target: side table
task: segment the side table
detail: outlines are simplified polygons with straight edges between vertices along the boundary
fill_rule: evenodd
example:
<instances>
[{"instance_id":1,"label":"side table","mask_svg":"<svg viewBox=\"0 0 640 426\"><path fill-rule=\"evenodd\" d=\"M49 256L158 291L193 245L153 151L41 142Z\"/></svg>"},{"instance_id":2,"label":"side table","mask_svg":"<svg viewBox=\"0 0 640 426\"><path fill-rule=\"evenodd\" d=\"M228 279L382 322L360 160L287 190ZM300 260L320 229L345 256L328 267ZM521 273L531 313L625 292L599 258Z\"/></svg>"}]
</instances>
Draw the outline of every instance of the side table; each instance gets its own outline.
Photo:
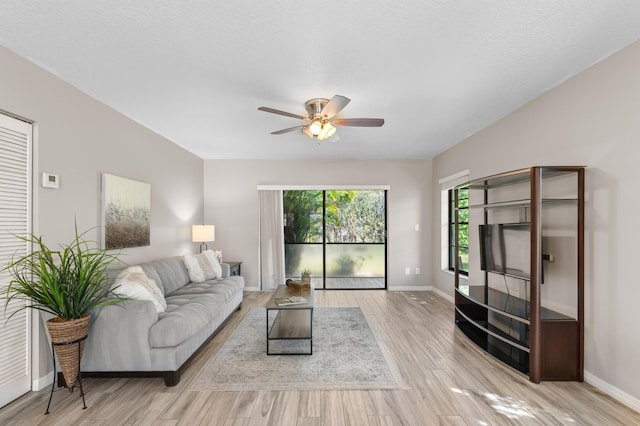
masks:
<instances>
[{"instance_id":1,"label":"side table","mask_svg":"<svg viewBox=\"0 0 640 426\"><path fill-rule=\"evenodd\" d=\"M229 264L230 268L230 276L240 276L241 274L241 266L242 262L240 261L223 261L223 263Z\"/></svg>"}]
</instances>

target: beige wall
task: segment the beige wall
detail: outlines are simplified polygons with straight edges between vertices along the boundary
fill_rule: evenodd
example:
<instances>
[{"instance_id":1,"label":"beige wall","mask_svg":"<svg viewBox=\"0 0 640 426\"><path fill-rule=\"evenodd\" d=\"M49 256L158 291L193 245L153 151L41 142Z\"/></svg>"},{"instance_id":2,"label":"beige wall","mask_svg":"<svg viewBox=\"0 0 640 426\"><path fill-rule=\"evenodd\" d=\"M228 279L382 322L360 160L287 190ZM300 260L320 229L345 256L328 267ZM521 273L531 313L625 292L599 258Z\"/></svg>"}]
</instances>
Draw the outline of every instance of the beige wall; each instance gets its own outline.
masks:
<instances>
[{"instance_id":1,"label":"beige wall","mask_svg":"<svg viewBox=\"0 0 640 426\"><path fill-rule=\"evenodd\" d=\"M391 185L388 195L388 287L413 287L429 285L431 238L430 226L432 213L431 198L431 160L408 160L400 161L366 160L335 161L327 160L284 161L270 160L206 160L204 176L205 194L205 221L216 226L215 248L223 250L224 259L243 261L242 269L247 286L257 287L259 278L258 269L258 185L380 185ZM404 267L411 267L412 274L407 276L404 272ZM421 267L421 275L415 276L415 267ZM415 224L420 225L420 232L415 231Z\"/></svg>"},{"instance_id":2,"label":"beige wall","mask_svg":"<svg viewBox=\"0 0 640 426\"><path fill-rule=\"evenodd\" d=\"M2 67L0 82L0 110L35 121L34 175L38 178L42 171L60 175L60 189L43 189L34 181L33 216L34 232L43 235L47 243L69 242L73 236L74 216L81 231L101 224L101 174L106 172L150 183L152 191L151 246L126 250L124 259L130 264L196 250L197 246L190 242L191 224L201 222L203 212L203 160L81 92L40 68L0 47L0 63ZM47 347L39 340L35 346L34 379L38 380L48 372L49 359ZM98 240L100 235L96 229L89 237ZM35 329L36 339L41 330Z\"/></svg>"},{"instance_id":3,"label":"beige wall","mask_svg":"<svg viewBox=\"0 0 640 426\"><path fill-rule=\"evenodd\" d=\"M101 224L101 173L109 173L150 183L152 189L151 246L125 250L127 262L134 263L193 250L196 246L190 242L190 225L201 221L203 211L202 184L203 162L200 158L63 82L51 74L0 47L0 62L2 66L2 78L0 82L0 109L35 121L36 131L34 157L36 177L44 171L60 175L60 190L43 189L37 184L34 193L34 228L49 241L67 241L72 234L75 216L81 230ZM94 234L97 240L99 235L97 229Z\"/></svg>"},{"instance_id":4,"label":"beige wall","mask_svg":"<svg viewBox=\"0 0 640 426\"><path fill-rule=\"evenodd\" d=\"M433 162L433 229L438 230L440 226L438 215L440 200L437 179L467 168L472 178L534 165L588 165L586 183L586 276L585 367L587 380L637 408L640 400L640 371L637 367L640 351L640 334L637 330L637 302L640 298L640 286L635 278L640 244L638 225L640 198L638 190L640 149L640 41L607 59L435 158ZM450 274L439 271L439 256L433 256L434 286L449 295L453 295L453 280ZM435 233L432 247L435 254L440 248L439 233Z\"/></svg>"}]
</instances>

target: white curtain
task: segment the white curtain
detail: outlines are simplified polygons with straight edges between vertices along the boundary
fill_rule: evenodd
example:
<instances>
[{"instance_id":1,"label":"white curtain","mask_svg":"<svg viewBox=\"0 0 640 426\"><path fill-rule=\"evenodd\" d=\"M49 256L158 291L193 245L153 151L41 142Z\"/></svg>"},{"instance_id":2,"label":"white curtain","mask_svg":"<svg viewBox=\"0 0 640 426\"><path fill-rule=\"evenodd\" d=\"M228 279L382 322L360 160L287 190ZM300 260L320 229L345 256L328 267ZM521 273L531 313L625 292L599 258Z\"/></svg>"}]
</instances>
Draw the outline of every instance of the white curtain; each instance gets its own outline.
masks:
<instances>
[{"instance_id":1,"label":"white curtain","mask_svg":"<svg viewBox=\"0 0 640 426\"><path fill-rule=\"evenodd\" d=\"M277 286L285 283L284 235L282 190L259 190L260 228L260 240L259 244L260 258L260 284L262 290L271 290L276 288Z\"/></svg>"}]
</instances>

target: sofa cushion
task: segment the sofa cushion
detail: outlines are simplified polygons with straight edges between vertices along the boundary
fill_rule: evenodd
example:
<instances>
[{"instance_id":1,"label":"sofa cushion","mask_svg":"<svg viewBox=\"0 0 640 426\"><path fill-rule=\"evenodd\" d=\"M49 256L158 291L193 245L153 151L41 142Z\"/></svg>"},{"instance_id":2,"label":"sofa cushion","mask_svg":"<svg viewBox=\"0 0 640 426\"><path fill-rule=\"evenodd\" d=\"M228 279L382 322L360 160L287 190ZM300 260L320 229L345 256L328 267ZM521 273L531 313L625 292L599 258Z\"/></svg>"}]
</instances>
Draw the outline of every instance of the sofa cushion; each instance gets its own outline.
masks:
<instances>
[{"instance_id":1,"label":"sofa cushion","mask_svg":"<svg viewBox=\"0 0 640 426\"><path fill-rule=\"evenodd\" d=\"M160 260L144 263L140 265L148 277L156 282L165 295L169 294L190 282L189 275L181 256L177 256Z\"/></svg>"},{"instance_id":2,"label":"sofa cushion","mask_svg":"<svg viewBox=\"0 0 640 426\"><path fill-rule=\"evenodd\" d=\"M167 308L165 312L159 314L158 321L150 328L150 345L155 348L176 346L193 336L209 322L213 320L219 312L232 299L233 295L243 291L244 283L241 277L231 277L223 279L206 281L202 283L191 283L166 296Z\"/></svg>"},{"instance_id":3,"label":"sofa cushion","mask_svg":"<svg viewBox=\"0 0 640 426\"><path fill-rule=\"evenodd\" d=\"M242 291L244 287L244 280L240 277L236 276L232 276L222 279L208 280L201 283L192 283L177 290L168 297L191 295L206 294L217 294L222 296L224 301L227 302L231 300L235 294Z\"/></svg>"},{"instance_id":4,"label":"sofa cushion","mask_svg":"<svg viewBox=\"0 0 640 426\"><path fill-rule=\"evenodd\" d=\"M222 269L215 256L214 252L211 250L206 250L198 255L189 254L185 255L183 259L186 267L188 271L191 282L196 283L204 282L204 281L222 277Z\"/></svg>"},{"instance_id":5,"label":"sofa cushion","mask_svg":"<svg viewBox=\"0 0 640 426\"><path fill-rule=\"evenodd\" d=\"M140 266L133 266L125 269L118 274L114 283L114 293L135 299L152 301L157 312L164 312L166 308L166 302L163 294L157 285L154 280L148 278Z\"/></svg>"}]
</instances>

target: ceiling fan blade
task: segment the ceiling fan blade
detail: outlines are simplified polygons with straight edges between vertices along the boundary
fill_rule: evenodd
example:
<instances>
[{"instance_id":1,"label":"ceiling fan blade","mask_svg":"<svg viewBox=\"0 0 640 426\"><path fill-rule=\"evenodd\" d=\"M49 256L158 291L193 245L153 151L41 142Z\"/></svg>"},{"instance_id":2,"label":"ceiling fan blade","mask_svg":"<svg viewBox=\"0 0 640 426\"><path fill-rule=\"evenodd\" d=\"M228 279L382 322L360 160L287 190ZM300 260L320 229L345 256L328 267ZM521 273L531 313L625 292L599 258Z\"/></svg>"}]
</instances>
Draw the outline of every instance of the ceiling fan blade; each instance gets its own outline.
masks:
<instances>
[{"instance_id":1,"label":"ceiling fan blade","mask_svg":"<svg viewBox=\"0 0 640 426\"><path fill-rule=\"evenodd\" d=\"M330 119L335 116L350 102L349 98L339 95L334 95L324 107L320 113Z\"/></svg>"},{"instance_id":2,"label":"ceiling fan blade","mask_svg":"<svg viewBox=\"0 0 640 426\"><path fill-rule=\"evenodd\" d=\"M331 122L336 126L341 126L364 127L381 127L384 123L384 119L372 118L346 118L342 119L336 119Z\"/></svg>"},{"instance_id":3,"label":"ceiling fan blade","mask_svg":"<svg viewBox=\"0 0 640 426\"><path fill-rule=\"evenodd\" d=\"M258 110L275 114L282 115L294 118L296 118L304 120L309 120L309 118L300 115L287 112L267 107L259 107Z\"/></svg>"},{"instance_id":4,"label":"ceiling fan blade","mask_svg":"<svg viewBox=\"0 0 640 426\"><path fill-rule=\"evenodd\" d=\"M300 130L306 126L307 125L301 125L297 126L280 130L272 132L270 133L273 135L277 135L292 132L298 130Z\"/></svg>"}]
</instances>

